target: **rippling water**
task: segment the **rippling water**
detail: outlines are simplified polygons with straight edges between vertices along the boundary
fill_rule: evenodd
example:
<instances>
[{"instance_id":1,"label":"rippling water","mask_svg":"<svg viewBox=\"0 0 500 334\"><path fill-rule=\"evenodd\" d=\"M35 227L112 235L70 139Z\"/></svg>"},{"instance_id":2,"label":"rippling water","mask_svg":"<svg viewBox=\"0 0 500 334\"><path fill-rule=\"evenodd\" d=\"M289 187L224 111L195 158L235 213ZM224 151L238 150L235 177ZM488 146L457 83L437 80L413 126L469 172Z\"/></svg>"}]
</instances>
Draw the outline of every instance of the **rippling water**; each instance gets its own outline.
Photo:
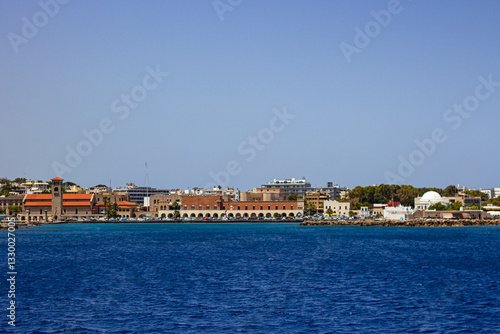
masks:
<instances>
[{"instance_id":1,"label":"rippling water","mask_svg":"<svg viewBox=\"0 0 500 334\"><path fill-rule=\"evenodd\" d=\"M7 325L6 311L0 311L0 330L28 333L148 333L194 332L323 333L500 333L500 227L424 228L352 227L302 227L292 224L95 224L46 226L17 231L17 325L15 329ZM4 259L0 275L6 276L6 232L0 231L0 253ZM2 278L0 300L3 310L8 306L6 281Z\"/></svg>"}]
</instances>

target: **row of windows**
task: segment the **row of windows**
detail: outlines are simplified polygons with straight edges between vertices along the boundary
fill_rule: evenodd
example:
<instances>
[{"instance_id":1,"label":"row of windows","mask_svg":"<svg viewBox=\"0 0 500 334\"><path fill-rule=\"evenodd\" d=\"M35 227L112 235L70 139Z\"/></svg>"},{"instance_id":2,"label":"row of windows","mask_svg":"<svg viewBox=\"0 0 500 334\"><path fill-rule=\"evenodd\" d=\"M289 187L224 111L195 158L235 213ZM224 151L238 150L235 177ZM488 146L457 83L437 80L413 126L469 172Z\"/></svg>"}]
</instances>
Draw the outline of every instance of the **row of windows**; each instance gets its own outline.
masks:
<instances>
[{"instance_id":1,"label":"row of windows","mask_svg":"<svg viewBox=\"0 0 500 334\"><path fill-rule=\"evenodd\" d=\"M213 210L217 210L219 209L217 205L213 205ZM232 209L236 209L236 206L230 205L229 207L232 211ZM203 206L199 204L198 209L199 210L203 210ZM196 210L195 205L191 205L191 210ZM278 205L275 205L274 209L279 211L279 209ZM188 209L187 205L184 205L183 208L184 210L188 210ZM206 205L206 210L210 210L210 205ZM242 210L240 205L237 205L237 210ZM256 210L256 205L252 205L252 210ZM260 210L264 210L264 206L260 204ZM271 210L271 205L267 205L267 210ZM249 210L248 206L246 205L245 204L244 209L245 210ZM226 210L226 206L224 205L223 204L222 209L222 210ZM295 206L291 205L290 209L293 210ZM283 205L283 210L286 210L286 205Z\"/></svg>"},{"instance_id":2,"label":"row of windows","mask_svg":"<svg viewBox=\"0 0 500 334\"><path fill-rule=\"evenodd\" d=\"M332 207L332 206L326 206L325 209L333 208ZM348 206L345 206L345 210L348 210ZM342 210L340 206L339 207L339 208L337 209Z\"/></svg>"}]
</instances>

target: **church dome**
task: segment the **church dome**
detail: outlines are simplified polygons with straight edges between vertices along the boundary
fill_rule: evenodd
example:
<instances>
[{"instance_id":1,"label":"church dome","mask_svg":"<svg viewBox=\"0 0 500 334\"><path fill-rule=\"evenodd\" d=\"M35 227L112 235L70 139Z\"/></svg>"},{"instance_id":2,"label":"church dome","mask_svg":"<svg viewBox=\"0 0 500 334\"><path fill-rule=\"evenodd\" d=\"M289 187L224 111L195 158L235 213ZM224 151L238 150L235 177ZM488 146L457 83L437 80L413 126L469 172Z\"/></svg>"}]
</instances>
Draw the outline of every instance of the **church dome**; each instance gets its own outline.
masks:
<instances>
[{"instance_id":1,"label":"church dome","mask_svg":"<svg viewBox=\"0 0 500 334\"><path fill-rule=\"evenodd\" d=\"M442 197L437 192L433 191L428 191L421 197L420 202L438 203L443 201Z\"/></svg>"}]
</instances>

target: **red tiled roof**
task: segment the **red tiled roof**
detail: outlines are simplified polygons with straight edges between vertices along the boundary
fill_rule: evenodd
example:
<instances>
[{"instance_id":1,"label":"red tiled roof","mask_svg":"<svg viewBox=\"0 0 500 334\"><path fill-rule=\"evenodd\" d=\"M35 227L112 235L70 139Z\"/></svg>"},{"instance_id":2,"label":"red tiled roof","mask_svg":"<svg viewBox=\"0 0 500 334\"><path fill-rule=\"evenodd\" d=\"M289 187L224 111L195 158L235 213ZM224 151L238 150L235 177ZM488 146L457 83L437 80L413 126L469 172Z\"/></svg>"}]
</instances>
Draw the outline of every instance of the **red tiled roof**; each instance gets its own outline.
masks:
<instances>
[{"instance_id":1,"label":"red tiled roof","mask_svg":"<svg viewBox=\"0 0 500 334\"><path fill-rule=\"evenodd\" d=\"M52 198L52 195L50 194L28 194L25 199L26 201L31 200L49 200L49 202Z\"/></svg>"},{"instance_id":2,"label":"red tiled roof","mask_svg":"<svg viewBox=\"0 0 500 334\"><path fill-rule=\"evenodd\" d=\"M125 201L121 201L117 203L120 206L135 206L139 205L133 202Z\"/></svg>"},{"instance_id":3,"label":"red tiled roof","mask_svg":"<svg viewBox=\"0 0 500 334\"><path fill-rule=\"evenodd\" d=\"M52 203L47 201L48 202L31 202L25 203L24 207L38 206L42 206L51 207Z\"/></svg>"},{"instance_id":4,"label":"red tiled roof","mask_svg":"<svg viewBox=\"0 0 500 334\"><path fill-rule=\"evenodd\" d=\"M91 200L93 195L94 194L63 194L63 200Z\"/></svg>"},{"instance_id":5,"label":"red tiled roof","mask_svg":"<svg viewBox=\"0 0 500 334\"><path fill-rule=\"evenodd\" d=\"M84 202L68 201L64 201L63 204L64 207L73 206L86 206L90 207L91 205L91 203L89 202Z\"/></svg>"},{"instance_id":6,"label":"red tiled roof","mask_svg":"<svg viewBox=\"0 0 500 334\"><path fill-rule=\"evenodd\" d=\"M57 181L61 180L62 182L63 179L59 177L56 177L50 180L57 180Z\"/></svg>"},{"instance_id":7,"label":"red tiled roof","mask_svg":"<svg viewBox=\"0 0 500 334\"><path fill-rule=\"evenodd\" d=\"M63 194L63 200L81 200L90 201L92 198L93 194ZM33 200L52 200L52 194L30 194L26 195L26 201Z\"/></svg>"}]
</instances>

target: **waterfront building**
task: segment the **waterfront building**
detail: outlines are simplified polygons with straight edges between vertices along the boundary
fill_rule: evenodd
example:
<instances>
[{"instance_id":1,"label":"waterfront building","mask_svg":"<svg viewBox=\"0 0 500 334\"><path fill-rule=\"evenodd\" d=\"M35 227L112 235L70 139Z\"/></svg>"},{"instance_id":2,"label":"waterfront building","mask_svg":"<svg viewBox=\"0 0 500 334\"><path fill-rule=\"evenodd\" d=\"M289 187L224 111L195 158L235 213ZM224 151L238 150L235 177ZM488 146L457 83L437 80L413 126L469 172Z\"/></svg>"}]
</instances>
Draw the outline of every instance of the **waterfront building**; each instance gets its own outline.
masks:
<instances>
[{"instance_id":1,"label":"waterfront building","mask_svg":"<svg viewBox=\"0 0 500 334\"><path fill-rule=\"evenodd\" d=\"M138 209L139 205L133 202L125 201L119 201L121 202L113 203L112 205L116 204L116 212L119 218L119 219L123 219L136 218L136 216ZM97 209L99 214L104 217L105 217L107 212L105 211L110 207L106 207L106 204L102 203L98 203L100 204L96 204Z\"/></svg>"},{"instance_id":2,"label":"waterfront building","mask_svg":"<svg viewBox=\"0 0 500 334\"><path fill-rule=\"evenodd\" d=\"M7 215L11 214L9 212L9 207L12 206L20 206L22 207L25 196L24 194L20 195L15 194L17 195L13 195L3 196L5 195L0 196L0 207Z\"/></svg>"},{"instance_id":3,"label":"waterfront building","mask_svg":"<svg viewBox=\"0 0 500 334\"><path fill-rule=\"evenodd\" d=\"M383 216L384 214L384 209L390 205L388 204L383 204L375 203L374 205L373 203L373 207L372 211L374 216Z\"/></svg>"},{"instance_id":4,"label":"waterfront building","mask_svg":"<svg viewBox=\"0 0 500 334\"><path fill-rule=\"evenodd\" d=\"M429 207L435 204L440 203L444 205L449 205L456 202L461 202L463 206L474 205L480 205L481 199L478 195L477 197L471 196L464 193L458 196L448 197L443 197L438 193L434 191L428 191L421 197L416 197L414 200L414 204L415 210L428 210Z\"/></svg>"},{"instance_id":5,"label":"waterfront building","mask_svg":"<svg viewBox=\"0 0 500 334\"><path fill-rule=\"evenodd\" d=\"M399 205L393 205L385 207L383 213L384 219L395 220L407 220L413 215L414 211L411 207L407 206L402 206L398 201Z\"/></svg>"},{"instance_id":6,"label":"waterfront building","mask_svg":"<svg viewBox=\"0 0 500 334\"><path fill-rule=\"evenodd\" d=\"M107 193L102 193L94 194L96 205L99 204L103 204L105 203L105 199L111 203L116 203L124 201L130 201L130 194L126 193L105 192Z\"/></svg>"},{"instance_id":7,"label":"waterfront building","mask_svg":"<svg viewBox=\"0 0 500 334\"><path fill-rule=\"evenodd\" d=\"M317 192L308 192L305 197L305 200L309 203L313 204L315 206L318 213L321 214L324 212L324 202L328 200L329 198L328 194Z\"/></svg>"},{"instance_id":8,"label":"waterfront building","mask_svg":"<svg viewBox=\"0 0 500 334\"><path fill-rule=\"evenodd\" d=\"M414 206L415 210L426 210L431 206L438 203L441 203L445 205L449 204L442 198L440 194L434 191L428 191L421 197L416 197L414 200Z\"/></svg>"},{"instance_id":9,"label":"waterfront building","mask_svg":"<svg viewBox=\"0 0 500 334\"><path fill-rule=\"evenodd\" d=\"M166 194L152 195L150 201L149 214L154 218L168 217L170 213L173 214L176 210L180 210L182 203L182 195L177 193L170 194ZM173 203L177 203L176 205Z\"/></svg>"},{"instance_id":10,"label":"waterfront building","mask_svg":"<svg viewBox=\"0 0 500 334\"><path fill-rule=\"evenodd\" d=\"M350 202L340 202L336 200L326 200L328 201L324 201L324 213L326 213L330 208L333 212L333 216L349 216L349 212L351 211L350 206Z\"/></svg>"},{"instance_id":11,"label":"waterfront building","mask_svg":"<svg viewBox=\"0 0 500 334\"><path fill-rule=\"evenodd\" d=\"M23 212L17 216L23 221L27 220L46 221L52 220L52 221L72 218L76 219L81 218L93 218L97 217L95 205L95 199L93 194L67 194L63 193L63 179L57 177L52 180L52 193L48 194L28 194L24 197L23 204Z\"/></svg>"},{"instance_id":12,"label":"waterfront building","mask_svg":"<svg viewBox=\"0 0 500 334\"><path fill-rule=\"evenodd\" d=\"M188 195L181 198L181 204L178 210L181 218L220 218L224 217L231 218L256 218L282 216L290 217L303 216L304 204L303 200L295 201L230 201L222 195L214 195L204 196ZM160 218L173 218L176 210L172 206L168 206L163 210L159 210Z\"/></svg>"}]
</instances>

